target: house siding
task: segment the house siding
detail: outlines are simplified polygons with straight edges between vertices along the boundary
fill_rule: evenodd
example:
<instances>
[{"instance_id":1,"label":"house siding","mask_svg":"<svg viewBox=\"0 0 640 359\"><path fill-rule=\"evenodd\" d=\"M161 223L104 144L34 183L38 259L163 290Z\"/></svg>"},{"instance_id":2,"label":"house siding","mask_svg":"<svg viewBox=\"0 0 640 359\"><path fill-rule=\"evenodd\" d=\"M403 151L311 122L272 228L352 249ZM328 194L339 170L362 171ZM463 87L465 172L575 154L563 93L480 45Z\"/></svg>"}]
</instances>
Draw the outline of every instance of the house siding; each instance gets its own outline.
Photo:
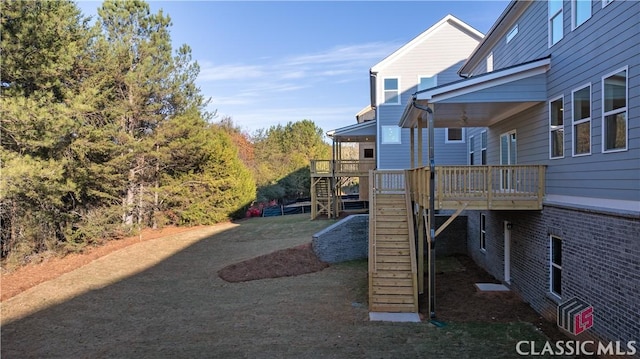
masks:
<instances>
[{"instance_id":1,"label":"house siding","mask_svg":"<svg viewBox=\"0 0 640 359\"><path fill-rule=\"evenodd\" d=\"M504 221L512 222L510 288L548 319L555 321L558 304L575 296L594 306L594 326L582 335L605 340L623 342L640 339L640 237L640 93L640 1L615 1L603 8L599 0L593 0L591 18L577 28L572 30L571 1L564 1L564 37L549 49L547 30L547 2L531 2L517 21L520 33L509 43L498 41L493 49L495 70L550 55L550 68L546 74L547 88L546 101L487 128L488 140L487 157L489 165L499 163L499 135L515 129L517 137L517 164L546 164L546 196L542 211L466 211L468 222L467 250L470 256L496 278L504 280ZM602 77L623 68L627 69L628 90L627 105L627 150L611 153L602 153ZM573 157L572 91L591 84L591 155ZM564 97L564 158L549 159L549 100ZM562 299L550 293L550 234L562 239ZM480 250L480 212L486 216L486 251ZM472 129L467 134L475 136L476 164L479 160L481 129ZM471 73L477 75L486 71L485 62L479 61ZM547 199L554 196L584 200L568 202L552 202ZM622 201L633 210L621 208ZM615 203L607 208L603 203Z\"/></svg>"},{"instance_id":2,"label":"house siding","mask_svg":"<svg viewBox=\"0 0 640 359\"><path fill-rule=\"evenodd\" d=\"M511 279L510 288L521 296L537 311L550 320L555 321L557 304L577 296L594 307L594 326L591 330L605 340L626 342L640 338L640 295L640 242L636 235L640 230L640 219L629 216L614 215L554 206L544 206L543 210L534 212L498 211L467 211L468 221L467 251L476 263L500 280L504 280L504 221L512 222L511 239ZM550 234L560 237L562 241L562 299L550 294ZM486 252L479 249L480 230L479 225L480 212L486 215Z\"/></svg>"},{"instance_id":3,"label":"house siding","mask_svg":"<svg viewBox=\"0 0 640 359\"><path fill-rule=\"evenodd\" d=\"M463 62L477 45L478 40L470 36L453 23L445 22L426 38L404 54L393 61L384 65L378 72L376 86L380 90L376 92L378 96L377 116L378 160L377 165L378 169L405 169L410 168L410 130L401 128L401 144L383 144L381 133L382 126L397 126L406 105L411 99L412 94L417 91L419 78L436 75L438 85L460 80L457 71ZM435 134L436 157L435 162L439 164L465 164L466 143L445 143L445 129L438 129ZM382 103L384 99L383 82L385 78L398 78L401 96L401 103L397 105L386 105ZM423 161L426 165L428 152L427 134L425 130L423 134Z\"/></svg>"}]
</instances>

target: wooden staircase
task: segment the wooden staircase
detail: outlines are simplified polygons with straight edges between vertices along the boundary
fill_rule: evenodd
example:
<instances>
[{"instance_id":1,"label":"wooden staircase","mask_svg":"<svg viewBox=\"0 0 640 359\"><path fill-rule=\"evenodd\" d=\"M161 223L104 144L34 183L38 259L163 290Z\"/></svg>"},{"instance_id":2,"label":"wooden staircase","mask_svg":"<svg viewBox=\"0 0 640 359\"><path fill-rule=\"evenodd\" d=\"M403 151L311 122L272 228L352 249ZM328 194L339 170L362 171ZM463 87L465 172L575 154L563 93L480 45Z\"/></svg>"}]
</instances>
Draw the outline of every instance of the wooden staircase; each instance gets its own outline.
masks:
<instances>
[{"instance_id":1,"label":"wooden staircase","mask_svg":"<svg viewBox=\"0 0 640 359\"><path fill-rule=\"evenodd\" d=\"M324 214L331 218L332 210L332 186L330 177L316 177L312 178L311 193L311 200L312 204L311 209L311 218L314 219L318 216Z\"/></svg>"},{"instance_id":2,"label":"wooden staircase","mask_svg":"<svg viewBox=\"0 0 640 359\"><path fill-rule=\"evenodd\" d=\"M418 313L418 298L417 273L415 255L415 247L412 218L409 214L410 203L406 193L398 191L382 191L378 188L374 188L370 194L369 279L369 308L371 312Z\"/></svg>"}]
</instances>

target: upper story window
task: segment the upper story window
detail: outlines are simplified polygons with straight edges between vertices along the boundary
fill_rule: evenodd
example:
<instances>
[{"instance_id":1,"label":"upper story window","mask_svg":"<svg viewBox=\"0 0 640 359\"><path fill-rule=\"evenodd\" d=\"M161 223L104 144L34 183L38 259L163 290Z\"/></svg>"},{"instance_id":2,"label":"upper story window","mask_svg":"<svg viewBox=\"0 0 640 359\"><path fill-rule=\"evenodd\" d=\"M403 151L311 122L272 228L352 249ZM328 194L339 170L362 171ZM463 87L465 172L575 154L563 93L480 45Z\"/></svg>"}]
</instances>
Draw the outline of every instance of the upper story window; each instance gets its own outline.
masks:
<instances>
[{"instance_id":1,"label":"upper story window","mask_svg":"<svg viewBox=\"0 0 640 359\"><path fill-rule=\"evenodd\" d=\"M493 52L491 52L486 59L486 62L487 72L492 72L494 69Z\"/></svg>"},{"instance_id":2,"label":"upper story window","mask_svg":"<svg viewBox=\"0 0 640 359\"><path fill-rule=\"evenodd\" d=\"M486 165L487 163L487 132L486 130L482 132L481 133L481 165Z\"/></svg>"},{"instance_id":3,"label":"upper story window","mask_svg":"<svg viewBox=\"0 0 640 359\"><path fill-rule=\"evenodd\" d=\"M548 0L548 10L549 42L549 48L563 38L563 0Z\"/></svg>"},{"instance_id":4,"label":"upper story window","mask_svg":"<svg viewBox=\"0 0 640 359\"><path fill-rule=\"evenodd\" d=\"M418 91L427 89L432 88L437 86L437 75L433 75L435 76L427 77L421 77L419 78Z\"/></svg>"},{"instance_id":5,"label":"upper story window","mask_svg":"<svg viewBox=\"0 0 640 359\"><path fill-rule=\"evenodd\" d=\"M384 104L400 104L399 78L384 78Z\"/></svg>"},{"instance_id":6,"label":"upper story window","mask_svg":"<svg viewBox=\"0 0 640 359\"><path fill-rule=\"evenodd\" d=\"M592 10L591 7L591 0L572 0L572 8L573 28L575 29L590 18Z\"/></svg>"},{"instance_id":7,"label":"upper story window","mask_svg":"<svg viewBox=\"0 0 640 359\"><path fill-rule=\"evenodd\" d=\"M509 43L518 33L518 24L516 24L509 32L506 37L506 42Z\"/></svg>"},{"instance_id":8,"label":"upper story window","mask_svg":"<svg viewBox=\"0 0 640 359\"><path fill-rule=\"evenodd\" d=\"M613 2L613 0L602 0L602 6L603 8L609 4Z\"/></svg>"},{"instance_id":9,"label":"upper story window","mask_svg":"<svg viewBox=\"0 0 640 359\"><path fill-rule=\"evenodd\" d=\"M607 152L622 151L627 149L628 141L628 118L627 114L628 106L627 98L628 94L627 67L604 77L602 82L603 106L603 122L602 126L603 148L603 152Z\"/></svg>"},{"instance_id":10,"label":"upper story window","mask_svg":"<svg viewBox=\"0 0 640 359\"><path fill-rule=\"evenodd\" d=\"M396 126L381 126L381 144L401 144L401 131L400 127Z\"/></svg>"},{"instance_id":11,"label":"upper story window","mask_svg":"<svg viewBox=\"0 0 640 359\"><path fill-rule=\"evenodd\" d=\"M464 136L463 138L464 133L462 128L447 128L446 135L446 143L459 143L464 142Z\"/></svg>"},{"instance_id":12,"label":"upper story window","mask_svg":"<svg viewBox=\"0 0 640 359\"><path fill-rule=\"evenodd\" d=\"M563 116L564 112L563 105L563 98L561 97L553 100L549 103L549 111L550 123L549 128L550 158L552 159L564 157L564 129Z\"/></svg>"},{"instance_id":13,"label":"upper story window","mask_svg":"<svg viewBox=\"0 0 640 359\"><path fill-rule=\"evenodd\" d=\"M580 89L573 91L572 96L573 130L573 155L575 156L591 154L591 85L588 85Z\"/></svg>"}]
</instances>

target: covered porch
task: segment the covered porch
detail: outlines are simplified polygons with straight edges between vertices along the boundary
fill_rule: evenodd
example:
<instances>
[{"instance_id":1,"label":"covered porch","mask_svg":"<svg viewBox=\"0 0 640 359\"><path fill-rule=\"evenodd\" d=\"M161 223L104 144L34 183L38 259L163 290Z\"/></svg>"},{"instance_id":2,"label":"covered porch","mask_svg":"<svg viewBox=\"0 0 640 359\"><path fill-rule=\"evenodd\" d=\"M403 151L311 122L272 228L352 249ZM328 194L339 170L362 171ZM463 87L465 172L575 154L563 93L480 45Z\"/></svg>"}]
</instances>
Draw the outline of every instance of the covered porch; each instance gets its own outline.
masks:
<instances>
[{"instance_id":1,"label":"covered porch","mask_svg":"<svg viewBox=\"0 0 640 359\"><path fill-rule=\"evenodd\" d=\"M546 102L546 73L550 66L550 57L540 59L444 85L416 92L406 108L399 122L399 126L410 129L410 147L411 169L400 173L396 172L373 171L371 191L375 194L386 193L405 193L407 197L407 207L410 243L415 232L416 256L410 261L416 263L417 287L413 288L416 294L426 292L424 287L425 259L423 255L426 244L428 252L428 311L433 319L435 315L435 242L438 235L465 209L484 210L541 210L545 189L545 166L538 164L494 164L459 166L434 166L434 128L489 127L514 116L531 107ZM454 212L444 224L436 229L434 216L437 210L449 210ZM376 227L373 223L370 250L376 252ZM429 146L427 159L422 157L424 142ZM427 141L422 137L427 131ZM380 274L370 273L373 278ZM370 296L375 297L375 288Z\"/></svg>"}]
</instances>

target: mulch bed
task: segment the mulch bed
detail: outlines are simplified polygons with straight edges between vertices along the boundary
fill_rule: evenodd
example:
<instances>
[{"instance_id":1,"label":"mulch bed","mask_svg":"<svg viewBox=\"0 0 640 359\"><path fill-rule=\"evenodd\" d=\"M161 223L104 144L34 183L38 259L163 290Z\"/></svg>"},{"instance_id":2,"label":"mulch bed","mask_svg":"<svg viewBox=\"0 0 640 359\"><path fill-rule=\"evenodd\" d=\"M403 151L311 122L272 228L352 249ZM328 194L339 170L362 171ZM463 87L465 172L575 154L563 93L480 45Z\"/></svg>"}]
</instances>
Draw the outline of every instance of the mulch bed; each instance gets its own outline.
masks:
<instances>
[{"instance_id":1,"label":"mulch bed","mask_svg":"<svg viewBox=\"0 0 640 359\"><path fill-rule=\"evenodd\" d=\"M277 251L227 266L222 269L218 272L219 277L228 282L240 282L260 279L293 276L321 271L330 265L319 260L313 251L310 243Z\"/></svg>"}]
</instances>

